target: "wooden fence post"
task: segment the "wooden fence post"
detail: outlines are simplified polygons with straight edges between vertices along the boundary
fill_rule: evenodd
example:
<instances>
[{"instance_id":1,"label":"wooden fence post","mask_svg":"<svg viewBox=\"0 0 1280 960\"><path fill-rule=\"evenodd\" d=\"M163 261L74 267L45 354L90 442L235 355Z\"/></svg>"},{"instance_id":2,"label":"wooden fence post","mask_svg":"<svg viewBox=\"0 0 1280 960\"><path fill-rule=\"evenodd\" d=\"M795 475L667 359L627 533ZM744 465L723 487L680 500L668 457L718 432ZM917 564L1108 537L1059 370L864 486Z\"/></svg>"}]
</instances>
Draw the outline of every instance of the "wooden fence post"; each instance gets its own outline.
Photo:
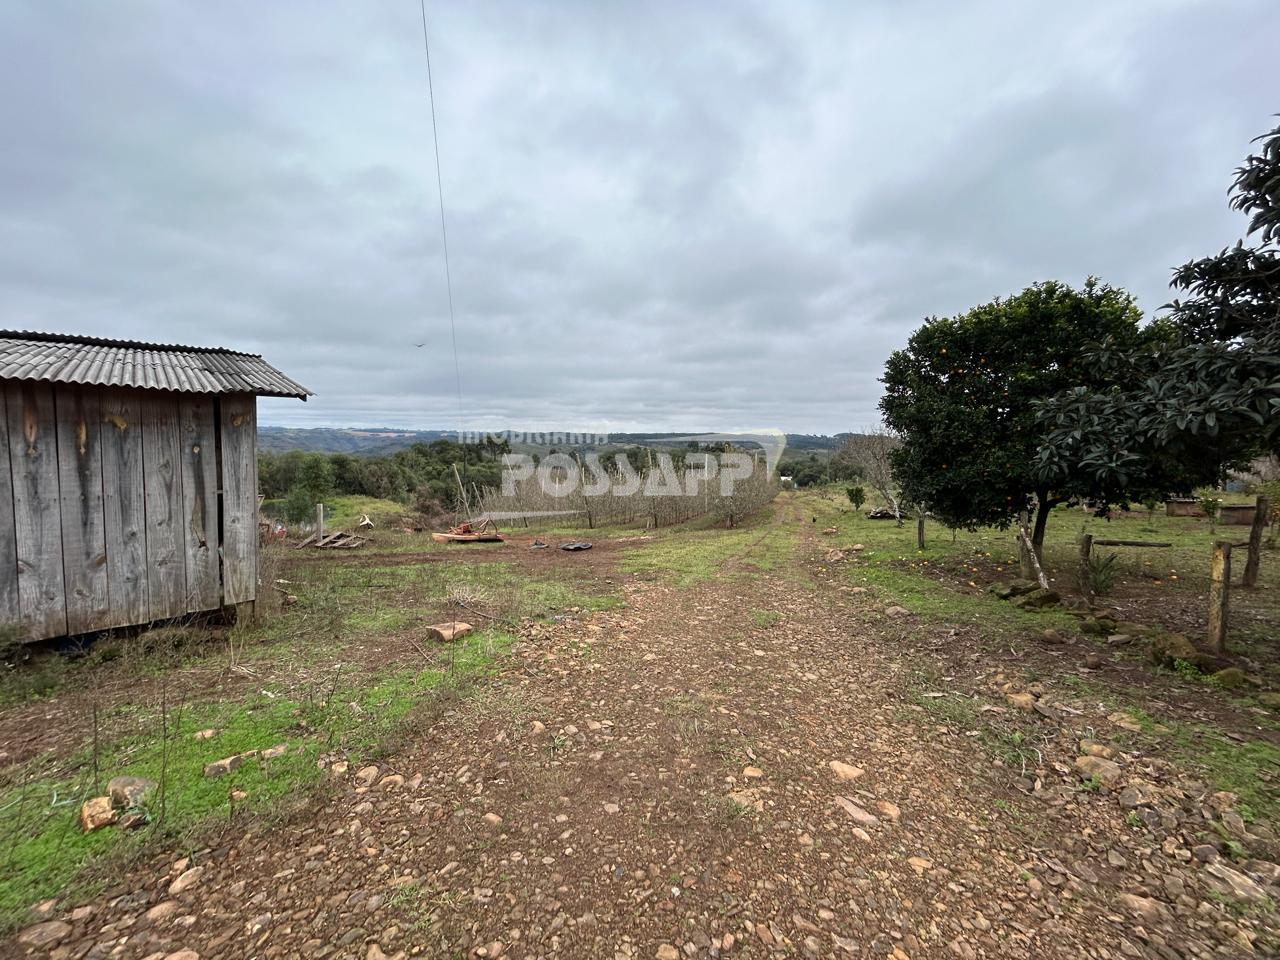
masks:
<instances>
[{"instance_id":1,"label":"wooden fence post","mask_svg":"<svg viewBox=\"0 0 1280 960\"><path fill-rule=\"evenodd\" d=\"M1251 588L1256 586L1260 563L1262 537L1269 514L1269 499L1264 495L1259 495L1256 500L1255 513L1250 532L1247 557L1243 575L1243 586Z\"/></svg>"},{"instance_id":2,"label":"wooden fence post","mask_svg":"<svg viewBox=\"0 0 1280 960\"><path fill-rule=\"evenodd\" d=\"M1215 653L1225 653L1228 622L1230 580L1231 576L1231 543L1227 541L1216 541L1213 548L1209 602L1208 649Z\"/></svg>"},{"instance_id":3,"label":"wooden fence post","mask_svg":"<svg viewBox=\"0 0 1280 960\"><path fill-rule=\"evenodd\" d=\"M1086 533L1081 536L1080 547L1080 589L1086 600L1092 601L1092 581L1090 575L1090 568L1091 552L1093 544L1093 535Z\"/></svg>"},{"instance_id":4,"label":"wooden fence post","mask_svg":"<svg viewBox=\"0 0 1280 960\"><path fill-rule=\"evenodd\" d=\"M324 538L324 512L322 503L316 503L316 534L317 540Z\"/></svg>"}]
</instances>

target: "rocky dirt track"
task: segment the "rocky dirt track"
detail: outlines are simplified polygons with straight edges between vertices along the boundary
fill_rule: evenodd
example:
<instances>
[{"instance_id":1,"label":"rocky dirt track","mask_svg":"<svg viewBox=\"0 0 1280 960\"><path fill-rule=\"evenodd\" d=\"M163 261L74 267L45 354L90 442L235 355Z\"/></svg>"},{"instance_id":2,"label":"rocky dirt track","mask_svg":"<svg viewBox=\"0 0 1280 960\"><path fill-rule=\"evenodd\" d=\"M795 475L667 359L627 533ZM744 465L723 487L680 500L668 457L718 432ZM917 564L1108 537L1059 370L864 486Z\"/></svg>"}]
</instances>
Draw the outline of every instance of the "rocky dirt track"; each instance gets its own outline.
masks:
<instances>
[{"instance_id":1,"label":"rocky dirt track","mask_svg":"<svg viewBox=\"0 0 1280 960\"><path fill-rule=\"evenodd\" d=\"M1278 868L1261 860L1230 864L1205 837L1230 820L1230 798L1212 796L1160 762L1115 747L1121 780L1083 782L1074 765L1082 736L1100 741L1099 754L1123 734L1095 706L1044 692L1044 712L1022 713L1007 699L999 670L975 656L950 657L929 629L884 614L885 603L825 574L817 541L802 542L795 569L764 575L738 557L710 581L678 590L659 578L625 583L625 608L528 628L502 673L474 696L425 718L406 749L372 768L331 767L337 788L280 825L230 837L223 847L136 871L93 904L47 922L46 946L14 940L9 950L76 958L435 957L693 958L698 957L1225 957L1267 953ZM1026 770L996 759L981 726L931 711L930 702L975 697L993 722L1024 724L1035 747Z\"/></svg>"}]
</instances>

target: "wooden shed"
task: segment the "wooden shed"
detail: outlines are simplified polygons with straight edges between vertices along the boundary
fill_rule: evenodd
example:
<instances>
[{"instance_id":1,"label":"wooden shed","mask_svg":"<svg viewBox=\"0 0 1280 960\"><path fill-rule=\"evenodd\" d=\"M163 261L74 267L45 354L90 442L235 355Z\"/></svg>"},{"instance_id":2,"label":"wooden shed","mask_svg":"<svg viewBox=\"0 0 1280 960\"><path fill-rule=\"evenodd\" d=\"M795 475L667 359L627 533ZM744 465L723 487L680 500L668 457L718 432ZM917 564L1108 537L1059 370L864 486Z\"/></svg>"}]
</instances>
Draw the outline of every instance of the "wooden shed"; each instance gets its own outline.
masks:
<instances>
[{"instance_id":1,"label":"wooden shed","mask_svg":"<svg viewBox=\"0 0 1280 960\"><path fill-rule=\"evenodd\" d=\"M254 355L222 349L153 344L54 334L0 331L0 629L17 629L22 640L37 640L146 623L255 601L257 593L257 509L256 396L308 397L309 391Z\"/></svg>"}]
</instances>

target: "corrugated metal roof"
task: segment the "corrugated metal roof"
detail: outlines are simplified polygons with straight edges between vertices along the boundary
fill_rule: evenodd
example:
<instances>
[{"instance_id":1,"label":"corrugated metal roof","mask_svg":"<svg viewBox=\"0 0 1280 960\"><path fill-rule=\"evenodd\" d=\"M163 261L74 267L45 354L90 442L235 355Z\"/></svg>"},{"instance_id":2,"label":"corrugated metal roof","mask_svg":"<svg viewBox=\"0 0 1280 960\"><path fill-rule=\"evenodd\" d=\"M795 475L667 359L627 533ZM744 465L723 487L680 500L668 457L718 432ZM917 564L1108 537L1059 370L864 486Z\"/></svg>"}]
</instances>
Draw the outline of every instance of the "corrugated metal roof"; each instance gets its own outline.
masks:
<instances>
[{"instance_id":1,"label":"corrugated metal roof","mask_svg":"<svg viewBox=\"0 0 1280 960\"><path fill-rule=\"evenodd\" d=\"M0 379L33 380L91 385L118 386L196 393L246 392L266 396L297 397L304 400L311 392L264 361L261 356L219 348L172 345L23 331L0 331Z\"/></svg>"}]
</instances>

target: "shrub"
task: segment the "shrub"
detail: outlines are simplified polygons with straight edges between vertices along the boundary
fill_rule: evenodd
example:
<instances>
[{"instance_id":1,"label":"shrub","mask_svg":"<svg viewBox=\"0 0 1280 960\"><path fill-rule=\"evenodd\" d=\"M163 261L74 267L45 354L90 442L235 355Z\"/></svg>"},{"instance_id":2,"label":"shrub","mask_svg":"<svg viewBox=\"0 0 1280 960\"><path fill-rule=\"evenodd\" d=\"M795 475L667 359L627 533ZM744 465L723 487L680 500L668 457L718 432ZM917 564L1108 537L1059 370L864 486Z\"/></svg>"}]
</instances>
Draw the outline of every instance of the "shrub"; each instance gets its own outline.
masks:
<instances>
[{"instance_id":1,"label":"shrub","mask_svg":"<svg viewBox=\"0 0 1280 960\"><path fill-rule=\"evenodd\" d=\"M1210 521L1211 533L1215 533L1220 509L1223 504L1223 499L1217 495L1216 491L1210 490L1200 491L1201 506Z\"/></svg>"},{"instance_id":2,"label":"shrub","mask_svg":"<svg viewBox=\"0 0 1280 960\"><path fill-rule=\"evenodd\" d=\"M302 523L311 518L315 502L309 490L301 485L296 485L289 490L284 502L284 513L286 521L290 523Z\"/></svg>"},{"instance_id":3,"label":"shrub","mask_svg":"<svg viewBox=\"0 0 1280 960\"><path fill-rule=\"evenodd\" d=\"M849 499L855 510L860 510L865 500L865 491L863 487L861 485L849 487L846 492Z\"/></svg>"},{"instance_id":4,"label":"shrub","mask_svg":"<svg viewBox=\"0 0 1280 960\"><path fill-rule=\"evenodd\" d=\"M1093 596L1102 596L1111 592L1115 583L1117 554L1111 553L1104 556L1096 555L1091 555L1086 566L1081 571L1081 577L1083 581L1080 585L1081 590Z\"/></svg>"}]
</instances>

